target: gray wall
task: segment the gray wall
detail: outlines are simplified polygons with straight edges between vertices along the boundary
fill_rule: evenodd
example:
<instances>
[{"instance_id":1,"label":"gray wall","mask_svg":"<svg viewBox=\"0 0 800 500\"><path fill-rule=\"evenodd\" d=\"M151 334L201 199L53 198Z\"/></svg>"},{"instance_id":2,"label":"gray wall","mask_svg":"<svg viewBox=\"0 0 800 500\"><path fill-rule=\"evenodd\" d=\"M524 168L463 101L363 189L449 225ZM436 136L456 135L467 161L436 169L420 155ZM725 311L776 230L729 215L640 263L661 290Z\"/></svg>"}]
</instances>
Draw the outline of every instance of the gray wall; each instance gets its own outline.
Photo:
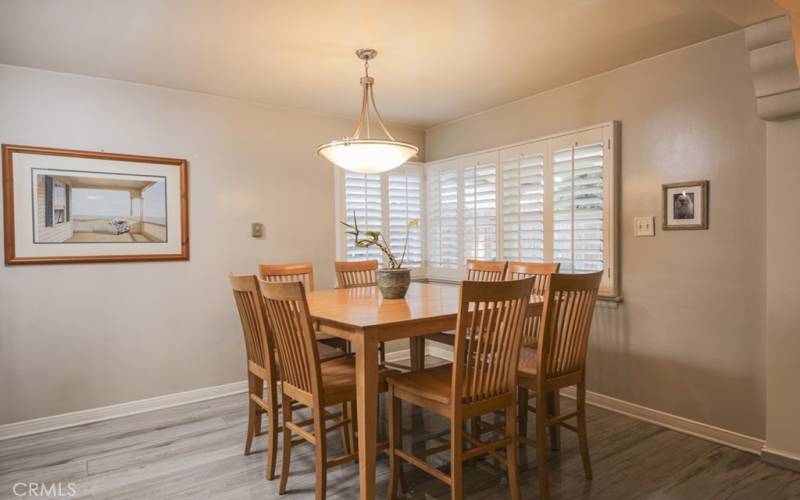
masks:
<instances>
[{"instance_id":1,"label":"gray wall","mask_svg":"<svg viewBox=\"0 0 800 500\"><path fill-rule=\"evenodd\" d=\"M589 357L590 389L613 397L763 439L765 426L765 127L757 115L743 36L740 32L695 45L425 131L428 161L614 120L622 121L621 217L620 222L623 305L598 308ZM710 230L660 232L661 183L710 179ZM633 238L633 216L656 215L656 238Z\"/></svg>"},{"instance_id":2,"label":"gray wall","mask_svg":"<svg viewBox=\"0 0 800 500\"><path fill-rule=\"evenodd\" d=\"M352 120L264 106L206 95L86 77L0 66L0 142L184 158L190 161L191 261L185 262L0 267L0 424L101 406L244 380L244 349L226 276L228 272L252 273L259 262L314 261L319 287L333 287L335 246L333 167L315 154L316 145L352 132ZM266 238L258 241L248 236L251 221L265 223ZM421 145L423 132L393 128L402 138Z\"/></svg>"}]
</instances>

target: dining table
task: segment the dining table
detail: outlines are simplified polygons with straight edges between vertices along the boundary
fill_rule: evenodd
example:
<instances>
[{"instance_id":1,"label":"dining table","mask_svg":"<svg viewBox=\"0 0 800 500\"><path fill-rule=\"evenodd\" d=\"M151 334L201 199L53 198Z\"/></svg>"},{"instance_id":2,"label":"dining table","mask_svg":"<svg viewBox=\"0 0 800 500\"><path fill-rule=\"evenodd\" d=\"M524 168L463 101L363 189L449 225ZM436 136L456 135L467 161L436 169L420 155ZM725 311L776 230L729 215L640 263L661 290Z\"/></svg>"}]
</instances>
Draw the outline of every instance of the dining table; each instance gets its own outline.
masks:
<instances>
[{"instance_id":1,"label":"dining table","mask_svg":"<svg viewBox=\"0 0 800 500\"><path fill-rule=\"evenodd\" d=\"M459 307L460 287L450 284L412 282L404 299L384 299L376 286L311 291L307 293L307 301L311 315L318 327L319 332L349 341L355 354L356 374L359 483L360 499L371 500L376 497L376 475L379 381L379 343L399 339L409 339L411 368L415 370L424 368L425 346L425 336L436 333L455 329ZM542 300L532 299L531 306L534 314L541 314Z\"/></svg>"}]
</instances>

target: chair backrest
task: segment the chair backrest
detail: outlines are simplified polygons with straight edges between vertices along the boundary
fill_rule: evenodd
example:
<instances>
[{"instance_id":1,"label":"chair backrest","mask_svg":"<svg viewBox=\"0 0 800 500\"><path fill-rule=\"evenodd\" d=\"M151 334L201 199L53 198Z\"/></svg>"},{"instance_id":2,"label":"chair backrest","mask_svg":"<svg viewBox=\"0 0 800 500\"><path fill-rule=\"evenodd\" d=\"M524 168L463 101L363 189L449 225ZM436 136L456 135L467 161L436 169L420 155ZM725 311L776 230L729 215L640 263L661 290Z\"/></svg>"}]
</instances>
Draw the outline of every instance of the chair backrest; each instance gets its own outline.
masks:
<instances>
[{"instance_id":1,"label":"chair backrest","mask_svg":"<svg viewBox=\"0 0 800 500\"><path fill-rule=\"evenodd\" d=\"M480 281L484 282L491 281L503 281L508 263L507 261L491 261L467 259L467 281Z\"/></svg>"},{"instance_id":2,"label":"chair backrest","mask_svg":"<svg viewBox=\"0 0 800 500\"><path fill-rule=\"evenodd\" d=\"M302 282L306 290L310 291L314 290L313 264L309 262L304 263L284 264L262 264L258 266L259 276L261 279L269 282Z\"/></svg>"},{"instance_id":3,"label":"chair backrest","mask_svg":"<svg viewBox=\"0 0 800 500\"><path fill-rule=\"evenodd\" d=\"M269 282L262 279L259 283L265 301L270 328L274 337L280 361L279 368L284 391L292 391L292 398L297 398L296 390L311 397L316 397L320 387L319 355L314 331L302 282Z\"/></svg>"},{"instance_id":4,"label":"chair backrest","mask_svg":"<svg viewBox=\"0 0 800 500\"><path fill-rule=\"evenodd\" d=\"M553 274L550 278L550 285L545 297L544 308L538 342L536 363L540 381L581 372L585 369L588 340L596 300L603 273L603 271L587 274Z\"/></svg>"},{"instance_id":5,"label":"chair backrest","mask_svg":"<svg viewBox=\"0 0 800 500\"><path fill-rule=\"evenodd\" d=\"M511 393L515 389L523 323L528 310L533 279L513 281L489 282L466 281L462 283L454 349L452 392L453 401L469 404Z\"/></svg>"},{"instance_id":6,"label":"chair backrest","mask_svg":"<svg viewBox=\"0 0 800 500\"><path fill-rule=\"evenodd\" d=\"M513 280L528 278L534 278L534 282L532 290L532 294L542 300L547 290L550 276L559 271L560 263L541 263L519 262L509 262L506 277L506 279ZM530 315L526 317L525 327L523 329L523 345L531 347L536 347L536 339L539 328L540 320L540 316Z\"/></svg>"},{"instance_id":7,"label":"chair backrest","mask_svg":"<svg viewBox=\"0 0 800 500\"><path fill-rule=\"evenodd\" d=\"M235 275L231 273L229 278L242 327L248 361L262 368L271 374L274 365L272 355L274 347L268 325L265 305L259 289L257 277L253 275Z\"/></svg>"},{"instance_id":8,"label":"chair backrest","mask_svg":"<svg viewBox=\"0 0 800 500\"><path fill-rule=\"evenodd\" d=\"M339 261L335 262L335 266L338 288L350 288L370 286L376 285L376 271L378 268L378 260L368 260L366 261Z\"/></svg>"}]
</instances>

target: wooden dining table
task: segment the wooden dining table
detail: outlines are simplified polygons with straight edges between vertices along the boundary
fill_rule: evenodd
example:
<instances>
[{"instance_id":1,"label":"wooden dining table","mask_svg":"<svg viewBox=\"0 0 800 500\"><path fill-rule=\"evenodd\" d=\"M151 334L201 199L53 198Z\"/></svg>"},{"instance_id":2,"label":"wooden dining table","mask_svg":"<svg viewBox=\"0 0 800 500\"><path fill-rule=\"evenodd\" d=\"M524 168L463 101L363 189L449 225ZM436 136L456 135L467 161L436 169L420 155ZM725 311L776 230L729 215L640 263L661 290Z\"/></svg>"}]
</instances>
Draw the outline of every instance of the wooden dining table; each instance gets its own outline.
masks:
<instances>
[{"instance_id":1,"label":"wooden dining table","mask_svg":"<svg viewBox=\"0 0 800 500\"><path fill-rule=\"evenodd\" d=\"M408 338L411 342L411 360L412 370L424 368L424 336L439 332L455 329L459 304L459 286L445 284L412 283L404 299L383 299L376 286L313 291L306 293L311 316L317 323L320 332L350 341L356 357L357 411L360 499L371 500L376 497L376 472L378 412L378 367L379 363L378 346L380 342ZM541 302L535 300L531 302L534 312L541 312Z\"/></svg>"}]
</instances>

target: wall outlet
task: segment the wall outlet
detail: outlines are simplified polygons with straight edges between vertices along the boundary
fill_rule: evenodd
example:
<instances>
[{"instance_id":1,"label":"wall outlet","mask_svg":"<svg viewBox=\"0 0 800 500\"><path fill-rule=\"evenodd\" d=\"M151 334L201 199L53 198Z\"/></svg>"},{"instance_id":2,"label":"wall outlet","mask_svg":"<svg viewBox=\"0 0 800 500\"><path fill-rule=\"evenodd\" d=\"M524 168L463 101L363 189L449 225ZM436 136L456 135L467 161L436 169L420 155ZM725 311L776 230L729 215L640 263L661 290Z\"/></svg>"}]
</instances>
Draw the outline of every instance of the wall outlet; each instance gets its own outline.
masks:
<instances>
[{"instance_id":1,"label":"wall outlet","mask_svg":"<svg viewBox=\"0 0 800 500\"><path fill-rule=\"evenodd\" d=\"M251 236L254 238L261 238L263 235L263 226L261 223L253 222L255 223L251 223Z\"/></svg>"},{"instance_id":2,"label":"wall outlet","mask_svg":"<svg viewBox=\"0 0 800 500\"><path fill-rule=\"evenodd\" d=\"M655 236L655 229L654 216L646 216L642 217L634 217L635 235L637 237L650 237Z\"/></svg>"}]
</instances>

